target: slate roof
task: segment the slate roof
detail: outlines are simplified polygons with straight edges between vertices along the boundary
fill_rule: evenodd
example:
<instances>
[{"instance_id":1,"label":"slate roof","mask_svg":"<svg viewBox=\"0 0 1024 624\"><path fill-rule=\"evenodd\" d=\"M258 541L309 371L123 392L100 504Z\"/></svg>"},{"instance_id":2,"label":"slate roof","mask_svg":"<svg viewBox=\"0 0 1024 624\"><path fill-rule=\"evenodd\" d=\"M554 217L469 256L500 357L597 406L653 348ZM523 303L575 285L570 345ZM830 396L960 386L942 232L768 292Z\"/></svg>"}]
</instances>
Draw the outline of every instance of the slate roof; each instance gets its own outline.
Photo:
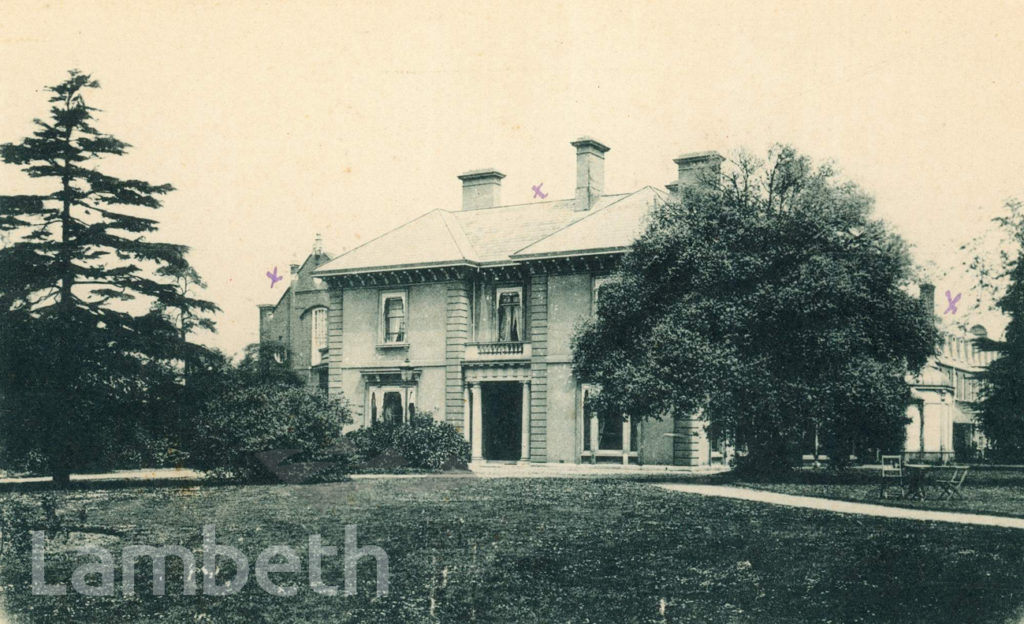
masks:
<instances>
[{"instance_id":1,"label":"slate roof","mask_svg":"<svg viewBox=\"0 0 1024 624\"><path fill-rule=\"evenodd\" d=\"M632 193L601 196L590 211L575 211L573 199L531 203L465 211L433 210L337 257L316 270L315 275L333 275L442 266L477 266L509 264L523 259L594 253L622 252L632 242L643 226L645 215L656 200L664 201L668 194L652 187L645 187Z\"/></svg>"},{"instance_id":2,"label":"slate roof","mask_svg":"<svg viewBox=\"0 0 1024 624\"><path fill-rule=\"evenodd\" d=\"M584 213L582 218L519 250L510 257L517 260L534 258L616 252L622 252L641 234L646 224L646 217L656 201L664 202L668 197L667 193L649 186L628 195L620 197L603 207Z\"/></svg>"}]
</instances>

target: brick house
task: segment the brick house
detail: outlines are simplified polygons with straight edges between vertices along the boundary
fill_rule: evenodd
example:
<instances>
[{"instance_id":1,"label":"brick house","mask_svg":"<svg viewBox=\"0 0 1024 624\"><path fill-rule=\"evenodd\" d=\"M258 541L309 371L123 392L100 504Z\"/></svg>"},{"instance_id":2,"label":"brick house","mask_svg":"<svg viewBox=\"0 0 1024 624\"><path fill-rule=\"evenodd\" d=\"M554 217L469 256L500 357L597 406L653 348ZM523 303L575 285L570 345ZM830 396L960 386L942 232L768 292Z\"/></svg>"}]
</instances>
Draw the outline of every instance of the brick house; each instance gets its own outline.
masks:
<instances>
[{"instance_id":1,"label":"brick house","mask_svg":"<svg viewBox=\"0 0 1024 624\"><path fill-rule=\"evenodd\" d=\"M420 410L452 424L471 441L473 460L569 463L608 461L627 463L703 465L722 458L709 444L702 422L692 419L641 422L601 417L589 409L588 395L594 391L572 375L570 342L576 323L592 314L602 285L643 226L650 207L669 198L669 192L648 186L624 194L604 192L605 145L586 137L573 142L577 167L575 197L513 205L500 204L501 172L481 169L460 175L463 191L462 209L432 211L326 262L315 254L298 269L289 292L273 310L261 308L261 339L291 340L297 370L304 365L304 347L320 326L305 320L327 308L327 387L331 394L343 394L351 404L356 428L387 420L405 420ZM694 182L702 170L718 170L722 157L710 152L676 158L678 181L667 186L670 191ZM282 306L289 310L286 322L274 324ZM323 289L307 280L322 279Z\"/></svg>"},{"instance_id":2,"label":"brick house","mask_svg":"<svg viewBox=\"0 0 1024 624\"><path fill-rule=\"evenodd\" d=\"M312 251L301 264L291 264L290 269L290 279L276 304L259 305L259 343L273 347L275 360L285 362L311 386L318 386L326 391L328 382L326 353L327 345L327 313L329 301L326 284L320 279L313 276L313 272L332 257L323 251L319 234Z\"/></svg>"}]
</instances>

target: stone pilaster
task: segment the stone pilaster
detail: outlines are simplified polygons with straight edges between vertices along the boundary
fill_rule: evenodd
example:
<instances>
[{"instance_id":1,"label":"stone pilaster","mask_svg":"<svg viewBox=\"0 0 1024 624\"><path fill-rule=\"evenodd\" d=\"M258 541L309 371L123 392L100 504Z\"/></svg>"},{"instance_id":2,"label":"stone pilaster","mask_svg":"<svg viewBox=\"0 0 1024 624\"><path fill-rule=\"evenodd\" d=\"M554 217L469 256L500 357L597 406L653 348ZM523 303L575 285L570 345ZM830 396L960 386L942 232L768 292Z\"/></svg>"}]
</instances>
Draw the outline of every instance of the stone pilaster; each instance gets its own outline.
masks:
<instances>
[{"instance_id":1,"label":"stone pilaster","mask_svg":"<svg viewBox=\"0 0 1024 624\"><path fill-rule=\"evenodd\" d=\"M465 349L469 334L469 292L466 284L460 282L449 286L447 294L446 314L445 409L444 420L460 430L464 429L465 411L464 383L462 377L462 362L465 356Z\"/></svg>"},{"instance_id":2,"label":"stone pilaster","mask_svg":"<svg viewBox=\"0 0 1024 624\"><path fill-rule=\"evenodd\" d=\"M547 458L547 350L548 336L548 279L546 274L531 276L529 309L530 319L530 340L532 347L530 404L530 460L534 462L545 462Z\"/></svg>"}]
</instances>

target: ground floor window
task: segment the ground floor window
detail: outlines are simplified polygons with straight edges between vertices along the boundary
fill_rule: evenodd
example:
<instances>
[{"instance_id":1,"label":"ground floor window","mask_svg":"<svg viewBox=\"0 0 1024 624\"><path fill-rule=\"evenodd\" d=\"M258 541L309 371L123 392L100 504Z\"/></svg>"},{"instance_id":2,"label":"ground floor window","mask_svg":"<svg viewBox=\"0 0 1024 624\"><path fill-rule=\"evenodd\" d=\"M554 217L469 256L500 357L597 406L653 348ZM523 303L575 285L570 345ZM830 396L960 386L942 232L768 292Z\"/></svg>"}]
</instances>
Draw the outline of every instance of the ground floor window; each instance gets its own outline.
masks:
<instances>
[{"instance_id":1,"label":"ground floor window","mask_svg":"<svg viewBox=\"0 0 1024 624\"><path fill-rule=\"evenodd\" d=\"M386 423L401 423L404 419L404 408L401 393L396 391L383 392L382 401L382 420Z\"/></svg>"},{"instance_id":2,"label":"ground floor window","mask_svg":"<svg viewBox=\"0 0 1024 624\"><path fill-rule=\"evenodd\" d=\"M379 423L399 423L408 422L411 417L415 416L416 387L412 386L369 386L367 390L367 403L368 425Z\"/></svg>"},{"instance_id":3,"label":"ground floor window","mask_svg":"<svg viewBox=\"0 0 1024 624\"><path fill-rule=\"evenodd\" d=\"M638 449L639 429L636 421L628 417L602 413L596 406L593 398L598 390L591 386L584 386L581 391L582 397L582 444L584 455L593 456L619 456L635 454Z\"/></svg>"}]
</instances>

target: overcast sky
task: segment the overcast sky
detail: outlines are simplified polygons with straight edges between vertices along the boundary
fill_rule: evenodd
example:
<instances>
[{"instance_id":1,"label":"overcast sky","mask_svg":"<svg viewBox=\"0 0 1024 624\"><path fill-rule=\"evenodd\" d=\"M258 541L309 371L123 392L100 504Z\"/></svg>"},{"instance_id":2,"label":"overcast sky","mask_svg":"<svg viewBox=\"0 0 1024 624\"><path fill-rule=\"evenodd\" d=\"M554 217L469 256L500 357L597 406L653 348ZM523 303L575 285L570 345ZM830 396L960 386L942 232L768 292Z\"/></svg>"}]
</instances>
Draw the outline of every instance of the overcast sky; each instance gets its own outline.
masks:
<instances>
[{"instance_id":1,"label":"overcast sky","mask_svg":"<svg viewBox=\"0 0 1024 624\"><path fill-rule=\"evenodd\" d=\"M161 213L161 238L191 245L193 264L210 285L206 295L224 308L212 343L232 353L257 339L257 304L276 301L283 283L271 288L265 272L303 259L320 231L328 251L341 252L428 210L460 207L459 172L493 166L506 174L502 190L504 203L530 202L534 183L558 199L574 192L574 138L587 134L612 147L606 159L606 190L618 192L670 182L675 177L674 156L696 150L765 150L772 142L787 142L818 159L830 159L877 198L877 212L913 245L917 261L948 265L958 246L981 229L1009 195L1024 196L1024 10L1009 3L877 2L473 2L458 6L453 2L5 2L0 21L0 141L16 141L32 130L31 121L48 110L41 86L59 83L71 67L93 74L104 86L89 101L102 109L97 127L135 145L128 156L103 165L111 173L176 185ZM1 167L0 193L26 188L18 169ZM971 286L966 280L937 283L940 301L947 288L971 301Z\"/></svg>"}]
</instances>

